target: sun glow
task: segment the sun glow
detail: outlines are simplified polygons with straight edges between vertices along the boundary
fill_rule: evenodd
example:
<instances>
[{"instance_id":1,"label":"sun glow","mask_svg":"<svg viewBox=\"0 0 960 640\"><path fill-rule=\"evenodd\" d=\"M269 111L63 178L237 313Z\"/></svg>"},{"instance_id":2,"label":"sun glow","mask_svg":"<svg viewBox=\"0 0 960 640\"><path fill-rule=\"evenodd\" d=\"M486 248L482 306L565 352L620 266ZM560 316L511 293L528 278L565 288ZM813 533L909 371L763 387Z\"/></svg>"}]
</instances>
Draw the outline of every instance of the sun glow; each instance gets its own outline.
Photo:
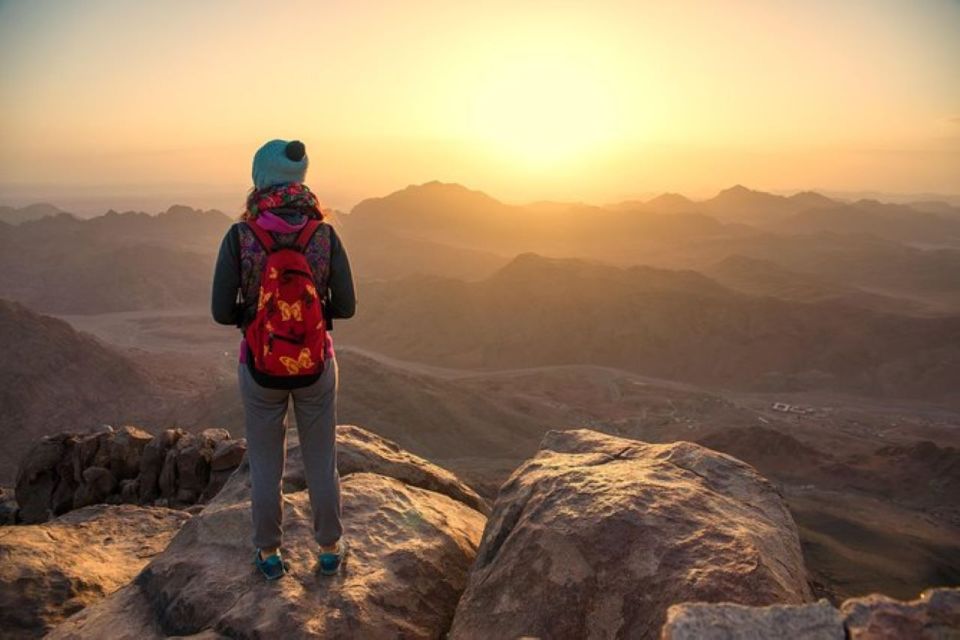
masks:
<instances>
[{"instance_id":1,"label":"sun glow","mask_svg":"<svg viewBox=\"0 0 960 640\"><path fill-rule=\"evenodd\" d=\"M435 179L464 183L517 201L550 197L606 201L662 189L703 195L737 182L767 190L806 188L954 193L960 173L960 84L958 78L960 3L753 2L516 2L455 3L438 0L379 0L375 2L277 2L266 12L253 0L208 0L171 12L166 3L91 0L82 3L0 2L0 138L0 202L10 193L31 193L30 201L56 198L51 183L115 198L122 191L203 204L211 192L241 193L249 181L251 153L265 140L277 137L304 139L311 153L311 180L343 208L364 197ZM276 56L250 45L250 33L286 33L294 23L310 34L285 43L279 73Z\"/></svg>"},{"instance_id":2,"label":"sun glow","mask_svg":"<svg viewBox=\"0 0 960 640\"><path fill-rule=\"evenodd\" d=\"M623 128L618 109L618 101L601 74L585 60L567 59L553 55L539 55L504 61L501 67L488 74L485 81L477 84L470 114L469 135L478 142L489 146L491 151L527 168L553 168L586 153L600 150L615 140Z\"/></svg>"}]
</instances>

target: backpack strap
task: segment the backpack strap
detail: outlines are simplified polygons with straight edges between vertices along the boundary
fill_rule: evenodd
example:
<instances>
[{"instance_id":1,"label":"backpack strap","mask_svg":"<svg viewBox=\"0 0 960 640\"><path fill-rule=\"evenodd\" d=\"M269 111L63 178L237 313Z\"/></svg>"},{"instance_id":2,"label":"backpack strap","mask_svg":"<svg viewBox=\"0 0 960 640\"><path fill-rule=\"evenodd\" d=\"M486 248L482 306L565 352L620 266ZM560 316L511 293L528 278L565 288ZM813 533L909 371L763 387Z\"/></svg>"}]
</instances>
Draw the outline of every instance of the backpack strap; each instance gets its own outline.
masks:
<instances>
[{"instance_id":1,"label":"backpack strap","mask_svg":"<svg viewBox=\"0 0 960 640\"><path fill-rule=\"evenodd\" d=\"M267 254L272 253L276 248L277 242L269 232L253 222L253 221L248 220L244 222L251 230Z\"/></svg>"},{"instance_id":2,"label":"backpack strap","mask_svg":"<svg viewBox=\"0 0 960 640\"><path fill-rule=\"evenodd\" d=\"M305 251L312 238L322 223L320 220L314 219L309 219L298 235L295 242L295 246L301 253Z\"/></svg>"}]
</instances>

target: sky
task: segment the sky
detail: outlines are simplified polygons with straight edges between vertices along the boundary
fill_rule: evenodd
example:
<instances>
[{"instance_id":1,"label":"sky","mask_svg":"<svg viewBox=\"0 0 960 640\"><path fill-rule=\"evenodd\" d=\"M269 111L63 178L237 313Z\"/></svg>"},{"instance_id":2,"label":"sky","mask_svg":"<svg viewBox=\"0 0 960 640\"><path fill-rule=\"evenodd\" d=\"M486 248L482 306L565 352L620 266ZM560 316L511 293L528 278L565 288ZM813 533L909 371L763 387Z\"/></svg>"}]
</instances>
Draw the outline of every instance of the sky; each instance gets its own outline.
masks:
<instances>
[{"instance_id":1,"label":"sky","mask_svg":"<svg viewBox=\"0 0 960 640\"><path fill-rule=\"evenodd\" d=\"M736 183L767 190L879 191L893 193L960 193L960 2L943 0L651 2L455 2L449 1L253 2L217 0L164 2L0 0L0 203L43 198L63 206L163 207L175 201L196 206L239 206L250 183L250 159L259 145L272 138L304 140L312 164L306 181L329 205L345 208L362 199L434 179L464 184L508 201L577 200L600 203L670 191L703 197Z\"/></svg>"}]
</instances>

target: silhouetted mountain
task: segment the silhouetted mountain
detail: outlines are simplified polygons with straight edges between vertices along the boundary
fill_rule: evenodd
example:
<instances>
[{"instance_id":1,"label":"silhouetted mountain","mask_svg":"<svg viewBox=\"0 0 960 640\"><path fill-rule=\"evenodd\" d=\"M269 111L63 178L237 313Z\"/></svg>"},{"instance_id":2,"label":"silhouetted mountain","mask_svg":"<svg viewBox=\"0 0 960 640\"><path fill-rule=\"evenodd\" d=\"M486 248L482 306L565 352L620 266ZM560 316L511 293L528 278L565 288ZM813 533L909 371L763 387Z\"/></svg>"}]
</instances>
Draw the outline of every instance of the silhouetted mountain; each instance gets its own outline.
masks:
<instances>
[{"instance_id":1,"label":"silhouetted mountain","mask_svg":"<svg viewBox=\"0 0 960 640\"><path fill-rule=\"evenodd\" d=\"M739 388L776 390L818 388L946 400L954 393L954 380L960 377L960 317L929 319L882 314L834 303L802 304L736 294L697 274L678 274L650 268L621 269L571 260L551 261L528 255L519 258L490 278L475 284L440 278L416 278L366 285L363 315L339 331L353 343L397 357L459 367L492 368L564 364L594 364L612 366L670 379Z\"/></svg>"},{"instance_id":2,"label":"silhouetted mountain","mask_svg":"<svg viewBox=\"0 0 960 640\"><path fill-rule=\"evenodd\" d=\"M653 211L673 213L691 211L694 205L693 201L679 194L669 193L665 193L644 203L644 207Z\"/></svg>"},{"instance_id":3,"label":"silhouetted mountain","mask_svg":"<svg viewBox=\"0 0 960 640\"><path fill-rule=\"evenodd\" d=\"M927 200L925 201L911 202L907 204L915 210L923 212L936 214L947 218L956 219L960 219L960 206L952 205L946 202L934 200Z\"/></svg>"},{"instance_id":4,"label":"silhouetted mountain","mask_svg":"<svg viewBox=\"0 0 960 640\"><path fill-rule=\"evenodd\" d=\"M866 292L855 287L844 286L819 275L791 271L772 261L732 255L704 270L705 274L732 289L752 295L768 296L800 302L816 302L835 301L878 311L906 313L922 313L923 305L905 299Z\"/></svg>"},{"instance_id":5,"label":"silhouetted mountain","mask_svg":"<svg viewBox=\"0 0 960 640\"><path fill-rule=\"evenodd\" d=\"M402 228L413 218L420 227L443 229L451 227L473 218L489 218L507 206L482 192L470 189L458 184L434 181L419 185L412 185L384 197L366 199L355 206L350 213L367 222L373 222L389 228Z\"/></svg>"},{"instance_id":6,"label":"silhouetted mountain","mask_svg":"<svg viewBox=\"0 0 960 640\"><path fill-rule=\"evenodd\" d=\"M619 269L601 263L575 259L546 258L533 253L526 253L518 256L486 281L492 285L506 289L517 288L528 290L534 295L544 293L537 289L546 283L562 283L566 287L590 289L593 285L608 286L623 286L634 292L666 291L692 293L700 295L722 295L731 293L715 282L697 272L666 270L642 266Z\"/></svg>"},{"instance_id":7,"label":"silhouetted mountain","mask_svg":"<svg viewBox=\"0 0 960 640\"><path fill-rule=\"evenodd\" d=\"M46 203L37 203L21 207L0 206L0 222L16 225L27 221L40 219L46 217L55 216L66 213L54 205Z\"/></svg>"},{"instance_id":8,"label":"silhouetted mountain","mask_svg":"<svg viewBox=\"0 0 960 640\"><path fill-rule=\"evenodd\" d=\"M372 198L359 203L344 220L346 230L361 238L382 233L504 255L513 255L519 251L531 249L530 243L534 242L539 247L553 247L568 234L575 216L561 214L556 204L531 209L502 203L481 192L470 190L460 185L432 182L421 185L413 185L382 198ZM586 220L579 220L579 226L587 224Z\"/></svg>"},{"instance_id":9,"label":"silhouetted mountain","mask_svg":"<svg viewBox=\"0 0 960 640\"><path fill-rule=\"evenodd\" d=\"M813 191L803 191L792 195L787 198L797 209L813 209L831 207L837 205L837 201Z\"/></svg>"},{"instance_id":10,"label":"silhouetted mountain","mask_svg":"<svg viewBox=\"0 0 960 640\"><path fill-rule=\"evenodd\" d=\"M210 281L214 262L213 257L147 244L111 247L76 245L61 253L56 250L64 248L62 242L45 246L17 244L0 256L0 295L17 300L41 312L64 314L77 314L173 308L206 304L210 294Z\"/></svg>"},{"instance_id":11,"label":"silhouetted mountain","mask_svg":"<svg viewBox=\"0 0 960 640\"><path fill-rule=\"evenodd\" d=\"M787 216L809 208L834 205L835 201L813 192L803 192L787 197L749 189L740 184L720 192L715 198L698 203L698 210L726 222L737 222L765 226L772 224Z\"/></svg>"},{"instance_id":12,"label":"silhouetted mountain","mask_svg":"<svg viewBox=\"0 0 960 640\"><path fill-rule=\"evenodd\" d=\"M336 220L360 279L388 280L419 274L476 280L487 277L517 254L527 252L556 257L581 257L621 266L645 264L660 268L706 270L734 255L762 261L841 290L858 289L881 298L853 296L854 303L873 308L885 297L902 298L901 308L933 313L953 313L960 309L960 293L955 284L960 268L960 251L930 249L905 243L941 244L950 240L949 229L959 225L939 215L918 213L904 206L862 202L846 206L809 191L786 197L734 187L705 202L694 202L670 193L634 209L627 205L601 208L577 203L540 202L523 206L504 204L485 194L458 185L434 182L407 188L384 197L366 200ZM4 232L0 242L0 295L21 299L39 309L64 313L155 308L160 305L206 305L208 293L204 283L230 218L217 211L199 211L177 205L156 216L133 212L109 214L84 221L65 214L24 223ZM116 290L88 291L127 256L146 246L144 262L133 261ZM748 214L759 227L722 222L708 211L737 220ZM755 292L779 297L778 287L765 285Z\"/></svg>"},{"instance_id":13,"label":"silhouetted mountain","mask_svg":"<svg viewBox=\"0 0 960 640\"><path fill-rule=\"evenodd\" d=\"M608 206L607 208L620 211L640 211L658 213L682 213L693 212L697 210L697 203L682 195L673 193L665 193L648 200L630 200L621 202Z\"/></svg>"},{"instance_id":14,"label":"silhouetted mountain","mask_svg":"<svg viewBox=\"0 0 960 640\"><path fill-rule=\"evenodd\" d=\"M509 261L509 257L488 251L461 248L438 242L408 237L400 233L377 229L366 232L348 224L347 228L341 230L340 235L348 251L354 272L359 279L393 279L416 274L441 274L451 277L473 280L488 276Z\"/></svg>"},{"instance_id":15,"label":"silhouetted mountain","mask_svg":"<svg viewBox=\"0 0 960 640\"><path fill-rule=\"evenodd\" d=\"M932 312L953 314L960 311L960 292L955 285L960 268L960 250L948 249L926 250L864 234L821 233L804 235L790 235L765 232L755 232L739 236L722 236L701 242L679 243L671 247L663 247L647 256L650 264L709 271L717 263L731 256L740 256L771 262L793 272L815 276L833 284L921 303Z\"/></svg>"},{"instance_id":16,"label":"silhouetted mountain","mask_svg":"<svg viewBox=\"0 0 960 640\"><path fill-rule=\"evenodd\" d=\"M669 212L630 203L604 208L560 204L515 206L503 204L484 194L453 185L430 183L362 203L343 221L357 248L372 243L384 249L374 253L380 262L389 262L391 238L402 236L407 243L415 239L504 256L531 251L548 256L593 258L620 265L640 264L701 270L735 254L771 262L788 270L815 276L837 285L910 298L918 294L936 310L959 308L960 300L951 299L956 271L954 255L920 250L879 236L871 237L873 218L830 232L788 232L787 222L804 215L823 218L820 207L847 208L815 192L802 192L786 198L736 186L705 202L693 202L679 196L664 196L661 201ZM392 268L395 273L419 272L446 275L429 264L427 254L418 257L404 250L410 258ZM478 278L483 269L459 269ZM755 228L739 223L746 218L764 229ZM390 277L389 272L377 272L376 277ZM739 221L732 224L720 222L719 218ZM917 213L918 221L930 215ZM496 261L483 261L487 268ZM908 219L913 210L903 210Z\"/></svg>"},{"instance_id":17,"label":"silhouetted mountain","mask_svg":"<svg viewBox=\"0 0 960 640\"><path fill-rule=\"evenodd\" d=\"M919 242L960 246L960 218L943 217L937 214L919 211L907 205L887 204L872 200L861 200L853 204L811 209L800 212L782 221L779 229L795 233L808 233L827 232L849 234L869 234L899 242Z\"/></svg>"},{"instance_id":18,"label":"silhouetted mountain","mask_svg":"<svg viewBox=\"0 0 960 640\"><path fill-rule=\"evenodd\" d=\"M639 213L628 208L606 208L574 203L538 203L520 206L504 204L484 194L454 184L428 183L410 187L385 197L367 200L359 204L343 220L346 231L359 241L358 246L383 234L416 239L505 256L531 251L546 255L592 257L614 262L633 263L644 262L644 250L655 245L695 241L729 233L742 234L743 230L727 227L700 213L664 213L649 211Z\"/></svg>"},{"instance_id":19,"label":"silhouetted mountain","mask_svg":"<svg viewBox=\"0 0 960 640\"><path fill-rule=\"evenodd\" d=\"M62 214L25 223L17 228L17 237L24 242L50 242L65 241L102 246L115 246L137 244L149 244L179 250L188 250L204 252L215 252L223 235L232 222L228 216L217 210L202 211L176 205L156 215L130 211L121 213L111 210L104 215L82 220Z\"/></svg>"},{"instance_id":20,"label":"silhouetted mountain","mask_svg":"<svg viewBox=\"0 0 960 640\"><path fill-rule=\"evenodd\" d=\"M168 211L155 216L142 213L108 213L104 216L83 220L64 214L23 223L4 234L0 264L0 295L20 301L39 311L58 313L92 313L189 306L207 303L214 258L223 234L231 221L220 212L194 210L184 207L171 207Z\"/></svg>"}]
</instances>

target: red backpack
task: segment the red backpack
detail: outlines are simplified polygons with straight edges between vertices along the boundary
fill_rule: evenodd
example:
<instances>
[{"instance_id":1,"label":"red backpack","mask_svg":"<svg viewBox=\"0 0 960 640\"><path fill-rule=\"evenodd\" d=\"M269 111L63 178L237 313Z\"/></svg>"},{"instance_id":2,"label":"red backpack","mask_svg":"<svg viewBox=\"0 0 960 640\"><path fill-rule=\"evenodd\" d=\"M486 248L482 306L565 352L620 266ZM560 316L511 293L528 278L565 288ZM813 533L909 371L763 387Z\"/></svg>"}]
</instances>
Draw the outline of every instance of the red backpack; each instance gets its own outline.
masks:
<instances>
[{"instance_id":1,"label":"red backpack","mask_svg":"<svg viewBox=\"0 0 960 640\"><path fill-rule=\"evenodd\" d=\"M271 234L254 223L247 223L262 245L267 256L262 273L255 317L245 329L245 337L255 372L278 378L287 378L288 384L301 380L306 384L315 380L323 372L327 334L321 298L317 291L314 275L304 254L306 247L322 222L311 218L301 230L292 246L279 245Z\"/></svg>"}]
</instances>

